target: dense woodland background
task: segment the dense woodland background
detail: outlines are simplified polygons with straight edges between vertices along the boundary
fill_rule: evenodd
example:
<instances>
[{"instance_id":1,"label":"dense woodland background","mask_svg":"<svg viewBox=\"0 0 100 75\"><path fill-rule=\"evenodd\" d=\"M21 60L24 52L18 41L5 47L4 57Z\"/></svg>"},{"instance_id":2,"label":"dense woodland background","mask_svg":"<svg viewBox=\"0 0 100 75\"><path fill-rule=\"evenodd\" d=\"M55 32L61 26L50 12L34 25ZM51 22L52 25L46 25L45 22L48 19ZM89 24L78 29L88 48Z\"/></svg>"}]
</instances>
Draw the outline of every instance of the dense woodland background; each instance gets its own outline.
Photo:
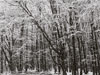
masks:
<instances>
[{"instance_id":1,"label":"dense woodland background","mask_svg":"<svg viewBox=\"0 0 100 75\"><path fill-rule=\"evenodd\" d=\"M1 74L7 71L12 73L12 75L15 73L21 73L25 72L26 73L30 70L35 70L38 72L48 72L54 70L54 73L57 73L63 75L67 75L67 71L68 72L72 73L72 75L83 75L83 73L89 75L88 72L92 72L93 74L91 75L100 75L100 0L0 0L0 72Z\"/></svg>"}]
</instances>

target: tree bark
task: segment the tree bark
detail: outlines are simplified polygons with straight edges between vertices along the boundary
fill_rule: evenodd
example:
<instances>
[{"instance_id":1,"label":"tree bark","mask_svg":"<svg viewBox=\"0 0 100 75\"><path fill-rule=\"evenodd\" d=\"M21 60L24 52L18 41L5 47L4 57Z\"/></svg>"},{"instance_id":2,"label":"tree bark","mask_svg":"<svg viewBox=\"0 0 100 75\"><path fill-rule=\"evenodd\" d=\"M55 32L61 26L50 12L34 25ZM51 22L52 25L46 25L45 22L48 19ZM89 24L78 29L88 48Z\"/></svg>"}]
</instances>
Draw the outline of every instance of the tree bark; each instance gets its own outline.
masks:
<instances>
[{"instance_id":1,"label":"tree bark","mask_svg":"<svg viewBox=\"0 0 100 75\"><path fill-rule=\"evenodd\" d=\"M3 53L1 49L1 72L0 73L3 73ZM1 48L2 49L2 48Z\"/></svg>"},{"instance_id":2,"label":"tree bark","mask_svg":"<svg viewBox=\"0 0 100 75\"><path fill-rule=\"evenodd\" d=\"M73 34L72 39L73 51L73 75L76 75L76 55L75 42L75 36Z\"/></svg>"},{"instance_id":3,"label":"tree bark","mask_svg":"<svg viewBox=\"0 0 100 75\"><path fill-rule=\"evenodd\" d=\"M63 75L67 75L66 71L66 67L65 63L64 58L60 58L62 59L61 62L62 62L61 66L63 74Z\"/></svg>"},{"instance_id":4,"label":"tree bark","mask_svg":"<svg viewBox=\"0 0 100 75\"><path fill-rule=\"evenodd\" d=\"M82 59L81 55L82 57L81 51L82 51L80 42L80 38L79 37L77 38L78 42L78 46L79 50L80 62L80 75L82 75Z\"/></svg>"}]
</instances>

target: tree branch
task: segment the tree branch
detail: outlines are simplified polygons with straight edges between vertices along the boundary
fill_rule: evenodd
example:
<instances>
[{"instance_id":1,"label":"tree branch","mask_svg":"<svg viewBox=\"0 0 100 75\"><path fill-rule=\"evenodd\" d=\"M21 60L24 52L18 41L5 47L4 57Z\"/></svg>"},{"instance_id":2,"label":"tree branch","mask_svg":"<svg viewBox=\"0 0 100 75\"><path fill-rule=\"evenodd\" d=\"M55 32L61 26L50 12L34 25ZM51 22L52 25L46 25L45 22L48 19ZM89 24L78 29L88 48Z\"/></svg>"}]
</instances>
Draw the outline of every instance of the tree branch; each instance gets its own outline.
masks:
<instances>
[{"instance_id":1,"label":"tree branch","mask_svg":"<svg viewBox=\"0 0 100 75\"><path fill-rule=\"evenodd\" d=\"M28 15L34 19L31 20L35 23L34 24L38 25L37 26L41 31L43 35L46 39L54 51L59 54L59 51L55 48L54 47L51 42L51 40L48 35L42 28L39 24L38 21L35 20L32 14L29 10L27 6L26 7L26 4L24 8L20 2L19 4ZM30 14L29 15L29 13L30 13Z\"/></svg>"}]
</instances>

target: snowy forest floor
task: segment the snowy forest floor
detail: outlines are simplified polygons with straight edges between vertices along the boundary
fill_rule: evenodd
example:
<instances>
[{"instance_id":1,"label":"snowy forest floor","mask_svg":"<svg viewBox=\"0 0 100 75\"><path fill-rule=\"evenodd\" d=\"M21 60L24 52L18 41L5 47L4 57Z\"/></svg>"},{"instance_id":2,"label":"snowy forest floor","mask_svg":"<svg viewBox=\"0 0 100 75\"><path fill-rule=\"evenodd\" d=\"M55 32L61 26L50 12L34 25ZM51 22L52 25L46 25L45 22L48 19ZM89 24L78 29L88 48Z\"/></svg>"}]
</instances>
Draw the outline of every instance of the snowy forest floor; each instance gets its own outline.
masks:
<instances>
[{"instance_id":1,"label":"snowy forest floor","mask_svg":"<svg viewBox=\"0 0 100 75\"><path fill-rule=\"evenodd\" d=\"M52 71L50 72L37 72L33 71L29 71L26 73L16 73L12 74L8 72L3 72L5 73L1 74L0 75L63 75L61 74L56 73L56 74ZM92 72L88 72L88 74L82 74L85 75L93 75L93 73ZM72 73L68 72L67 75L72 75Z\"/></svg>"}]
</instances>

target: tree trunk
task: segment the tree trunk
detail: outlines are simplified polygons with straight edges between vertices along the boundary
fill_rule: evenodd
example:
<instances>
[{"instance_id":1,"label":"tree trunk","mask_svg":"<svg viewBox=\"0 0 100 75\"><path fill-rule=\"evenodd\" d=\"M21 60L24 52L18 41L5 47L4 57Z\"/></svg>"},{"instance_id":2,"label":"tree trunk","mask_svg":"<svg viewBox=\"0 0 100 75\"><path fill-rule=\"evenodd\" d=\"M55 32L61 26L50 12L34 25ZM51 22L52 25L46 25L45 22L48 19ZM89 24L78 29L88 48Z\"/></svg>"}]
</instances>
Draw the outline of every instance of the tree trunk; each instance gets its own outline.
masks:
<instances>
[{"instance_id":1,"label":"tree trunk","mask_svg":"<svg viewBox=\"0 0 100 75\"><path fill-rule=\"evenodd\" d=\"M11 73L15 72L15 66L13 62L12 56L12 52L9 53L10 56L10 60L8 64L9 66L9 70L10 68Z\"/></svg>"},{"instance_id":2,"label":"tree trunk","mask_svg":"<svg viewBox=\"0 0 100 75\"><path fill-rule=\"evenodd\" d=\"M81 51L82 51L80 42L80 38L79 37L77 38L78 42L78 46L79 50L80 62L80 75L82 75L82 59L81 55L82 57Z\"/></svg>"},{"instance_id":3,"label":"tree trunk","mask_svg":"<svg viewBox=\"0 0 100 75\"><path fill-rule=\"evenodd\" d=\"M39 73L40 70L39 69L39 64L38 55L36 55L36 69Z\"/></svg>"},{"instance_id":4,"label":"tree trunk","mask_svg":"<svg viewBox=\"0 0 100 75\"><path fill-rule=\"evenodd\" d=\"M3 53L1 49L1 72L0 73L3 73Z\"/></svg>"},{"instance_id":5,"label":"tree trunk","mask_svg":"<svg viewBox=\"0 0 100 75\"><path fill-rule=\"evenodd\" d=\"M62 69L63 75L67 75L66 70L67 72L66 67L66 61L65 63L66 58L65 54L65 50L64 45L61 50L61 56L60 54L61 58L60 56L61 61L59 62L61 62L60 65Z\"/></svg>"},{"instance_id":6,"label":"tree trunk","mask_svg":"<svg viewBox=\"0 0 100 75\"><path fill-rule=\"evenodd\" d=\"M62 62L61 68L62 68L63 75L67 75L66 71L66 67L63 57L61 62Z\"/></svg>"},{"instance_id":7,"label":"tree trunk","mask_svg":"<svg viewBox=\"0 0 100 75\"><path fill-rule=\"evenodd\" d=\"M73 34L72 38L73 50L73 75L76 75L76 55L75 42L75 36Z\"/></svg>"},{"instance_id":8,"label":"tree trunk","mask_svg":"<svg viewBox=\"0 0 100 75\"><path fill-rule=\"evenodd\" d=\"M60 65L62 69L63 75L67 75L66 70L66 66L63 58L61 58L61 63L63 64Z\"/></svg>"},{"instance_id":9,"label":"tree trunk","mask_svg":"<svg viewBox=\"0 0 100 75\"><path fill-rule=\"evenodd\" d=\"M24 52L20 51L20 55L19 66L19 72L22 72L23 68L23 53Z\"/></svg>"},{"instance_id":10,"label":"tree trunk","mask_svg":"<svg viewBox=\"0 0 100 75\"><path fill-rule=\"evenodd\" d=\"M66 70L64 69L62 69L63 73L63 75L67 75Z\"/></svg>"}]
</instances>

